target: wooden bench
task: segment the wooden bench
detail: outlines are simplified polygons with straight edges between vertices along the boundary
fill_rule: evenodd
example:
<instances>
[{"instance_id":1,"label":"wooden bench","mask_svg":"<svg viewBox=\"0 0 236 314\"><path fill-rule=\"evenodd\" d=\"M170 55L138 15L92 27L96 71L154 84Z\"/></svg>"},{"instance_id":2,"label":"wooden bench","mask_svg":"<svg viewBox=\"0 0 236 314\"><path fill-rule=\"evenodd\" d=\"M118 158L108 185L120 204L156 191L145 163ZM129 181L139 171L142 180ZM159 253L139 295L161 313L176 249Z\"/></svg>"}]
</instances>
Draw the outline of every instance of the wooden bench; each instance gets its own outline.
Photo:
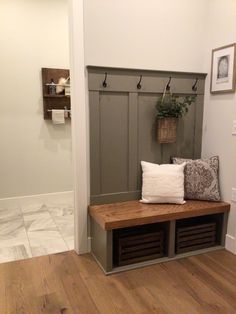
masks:
<instances>
[{"instance_id":1,"label":"wooden bench","mask_svg":"<svg viewBox=\"0 0 236 314\"><path fill-rule=\"evenodd\" d=\"M106 274L173 259L201 253L212 250L223 248L225 243L225 238L227 226L227 219L230 208L230 204L223 202L187 201L184 205L166 204L144 204L137 201L128 201L128 202L100 205L93 205L89 206L89 213L91 217L91 252Z\"/></svg>"}]
</instances>

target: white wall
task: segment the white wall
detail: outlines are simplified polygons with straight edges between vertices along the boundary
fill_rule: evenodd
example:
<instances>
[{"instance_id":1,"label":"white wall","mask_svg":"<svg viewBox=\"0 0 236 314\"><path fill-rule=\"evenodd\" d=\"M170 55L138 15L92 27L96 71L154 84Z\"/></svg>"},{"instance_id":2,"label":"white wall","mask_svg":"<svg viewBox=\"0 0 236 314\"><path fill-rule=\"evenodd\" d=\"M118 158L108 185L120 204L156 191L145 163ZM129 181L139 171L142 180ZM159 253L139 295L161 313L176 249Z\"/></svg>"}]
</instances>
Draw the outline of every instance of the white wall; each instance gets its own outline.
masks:
<instances>
[{"instance_id":1,"label":"white wall","mask_svg":"<svg viewBox=\"0 0 236 314\"><path fill-rule=\"evenodd\" d=\"M0 121L0 198L72 190L71 141L70 122L62 126L53 126L51 122L43 120L43 112L41 76L41 67L69 68L68 19L67 0L0 0L0 67L1 71L0 78L1 93L0 104L1 108Z\"/></svg>"},{"instance_id":2,"label":"white wall","mask_svg":"<svg viewBox=\"0 0 236 314\"><path fill-rule=\"evenodd\" d=\"M231 191L232 187L236 187L236 137L232 135L232 121L236 119L236 97L235 93L229 94L210 95L210 73L207 77L205 92L204 124L203 143L203 156L220 155L220 182L223 200L231 201ZM205 56L205 68L209 74L211 69L211 53L212 49L236 42L236 2L233 0L210 0L210 14L208 20L206 37L207 36ZM236 243L233 241L236 234L236 208L235 203L232 203L228 228L227 247L236 253Z\"/></svg>"},{"instance_id":3,"label":"white wall","mask_svg":"<svg viewBox=\"0 0 236 314\"><path fill-rule=\"evenodd\" d=\"M68 67L67 5L66 0L0 0L0 57L1 73L0 84L1 88L0 141L0 197L54 192L72 189L71 174L71 148L70 125L55 127L43 120L40 67ZM84 4L85 26L85 63L91 65L196 72L210 72L211 50L216 47L235 42L236 18L236 4L234 0L177 0L173 1L153 0L144 1L131 0L127 1L95 0L86 0ZM206 85L203 144L203 156L220 155L220 179L223 198L230 202L231 188L236 186L236 138L231 135L232 120L236 118L236 103L235 94L209 95L209 76ZM236 207L233 203L230 216L228 232L233 238L236 234Z\"/></svg>"},{"instance_id":4,"label":"white wall","mask_svg":"<svg viewBox=\"0 0 236 314\"><path fill-rule=\"evenodd\" d=\"M85 63L91 65L134 68L178 71L201 72L204 70L203 58L204 57L205 31L205 27L208 11L208 1L204 0L177 0L173 1L153 0L144 1L130 0L121 0L117 1L105 0L84 0L85 10Z\"/></svg>"},{"instance_id":5,"label":"white wall","mask_svg":"<svg viewBox=\"0 0 236 314\"><path fill-rule=\"evenodd\" d=\"M127 1L123 0L118 1L102 0L89 0L84 2L85 26L85 61L87 65L120 67L148 69L210 73L212 49L221 46L236 42L236 2L232 0L177 0L173 1L153 0L143 1L131 0ZM220 180L222 196L225 201L230 201L232 187L236 187L236 137L231 136L232 120L236 118L236 94L210 95L210 76L208 74L206 84L203 142L203 156L220 155ZM236 205L232 204L228 228L227 247L236 253L236 244L233 240L236 235Z\"/></svg>"}]
</instances>

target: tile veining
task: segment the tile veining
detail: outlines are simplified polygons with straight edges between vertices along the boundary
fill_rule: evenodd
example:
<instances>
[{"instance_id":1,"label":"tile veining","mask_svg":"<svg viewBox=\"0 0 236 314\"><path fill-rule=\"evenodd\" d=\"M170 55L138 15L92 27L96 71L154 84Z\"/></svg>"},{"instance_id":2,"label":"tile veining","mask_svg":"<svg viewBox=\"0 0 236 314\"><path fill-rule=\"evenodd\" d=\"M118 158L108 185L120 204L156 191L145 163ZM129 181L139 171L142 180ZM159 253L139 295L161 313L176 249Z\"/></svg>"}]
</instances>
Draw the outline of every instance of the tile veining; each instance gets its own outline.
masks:
<instances>
[{"instance_id":1,"label":"tile veining","mask_svg":"<svg viewBox=\"0 0 236 314\"><path fill-rule=\"evenodd\" d=\"M74 209L72 204L67 204L53 203L47 204L39 203L37 204L31 204L21 207L8 207L0 208L0 263L22 259L43 255L62 252L74 249Z\"/></svg>"}]
</instances>

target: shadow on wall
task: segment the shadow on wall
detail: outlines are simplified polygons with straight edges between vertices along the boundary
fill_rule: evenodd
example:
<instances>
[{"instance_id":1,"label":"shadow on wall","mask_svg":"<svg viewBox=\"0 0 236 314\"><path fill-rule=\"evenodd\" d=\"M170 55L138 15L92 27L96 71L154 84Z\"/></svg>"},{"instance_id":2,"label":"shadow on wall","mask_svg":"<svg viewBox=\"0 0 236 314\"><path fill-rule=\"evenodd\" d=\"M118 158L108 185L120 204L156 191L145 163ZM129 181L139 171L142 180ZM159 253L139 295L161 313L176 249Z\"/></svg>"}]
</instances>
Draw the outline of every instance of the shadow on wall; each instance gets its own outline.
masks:
<instances>
[{"instance_id":1,"label":"shadow on wall","mask_svg":"<svg viewBox=\"0 0 236 314\"><path fill-rule=\"evenodd\" d=\"M60 125L53 125L51 120L47 121L46 121L42 119L42 123L39 135L39 139L44 141L44 145L45 149L46 149L53 152L59 152L62 151L60 150L72 152L71 129L71 123L69 120L64 123L66 124Z\"/></svg>"},{"instance_id":2,"label":"shadow on wall","mask_svg":"<svg viewBox=\"0 0 236 314\"><path fill-rule=\"evenodd\" d=\"M39 139L44 141L44 148L48 151L55 152L66 151L71 152L72 150L71 131L71 119L67 119L65 120L65 124L55 125L52 122L52 120L44 120L43 115L43 97L41 96L38 100L38 106L37 115L41 115L40 116L42 120L41 126L39 132ZM41 83L41 77L41 69L39 72L39 77ZM42 92L42 84L40 88Z\"/></svg>"}]
</instances>

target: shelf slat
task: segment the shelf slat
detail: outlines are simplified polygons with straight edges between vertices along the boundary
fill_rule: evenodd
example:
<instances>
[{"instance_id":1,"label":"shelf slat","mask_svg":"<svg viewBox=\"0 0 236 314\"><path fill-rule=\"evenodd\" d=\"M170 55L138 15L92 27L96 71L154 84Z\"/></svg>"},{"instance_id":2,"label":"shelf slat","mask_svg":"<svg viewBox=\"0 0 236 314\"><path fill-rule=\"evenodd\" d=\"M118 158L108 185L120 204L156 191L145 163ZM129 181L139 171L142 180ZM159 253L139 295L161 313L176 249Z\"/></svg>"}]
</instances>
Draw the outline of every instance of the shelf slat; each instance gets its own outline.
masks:
<instances>
[{"instance_id":1,"label":"shelf slat","mask_svg":"<svg viewBox=\"0 0 236 314\"><path fill-rule=\"evenodd\" d=\"M47 95L43 95L43 97L52 98L68 98L71 96L69 95L55 95L45 94Z\"/></svg>"}]
</instances>

